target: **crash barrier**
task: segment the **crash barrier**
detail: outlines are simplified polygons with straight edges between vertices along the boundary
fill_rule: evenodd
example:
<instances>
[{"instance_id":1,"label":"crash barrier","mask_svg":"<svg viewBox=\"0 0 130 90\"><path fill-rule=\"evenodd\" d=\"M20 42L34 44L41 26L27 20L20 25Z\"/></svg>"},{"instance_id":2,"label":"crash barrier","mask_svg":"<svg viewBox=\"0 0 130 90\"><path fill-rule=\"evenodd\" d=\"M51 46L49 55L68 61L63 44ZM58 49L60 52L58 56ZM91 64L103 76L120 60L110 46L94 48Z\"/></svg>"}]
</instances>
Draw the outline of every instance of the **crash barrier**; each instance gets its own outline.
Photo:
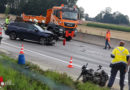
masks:
<instances>
[{"instance_id":1,"label":"crash barrier","mask_svg":"<svg viewBox=\"0 0 130 90\"><path fill-rule=\"evenodd\" d=\"M18 59L18 64L25 64L25 60L24 51L24 45L22 43L22 45Z\"/></svg>"},{"instance_id":2,"label":"crash barrier","mask_svg":"<svg viewBox=\"0 0 130 90\"><path fill-rule=\"evenodd\" d=\"M70 61L68 67L69 68L73 68L72 63L72 56L70 57Z\"/></svg>"},{"instance_id":3,"label":"crash barrier","mask_svg":"<svg viewBox=\"0 0 130 90\"><path fill-rule=\"evenodd\" d=\"M88 81L92 81L92 82L101 86L105 86L107 81L108 81L109 77L107 73L103 70L101 65L99 65L97 71L96 69L95 73L93 69L89 69L87 68L88 64L82 66L82 71L80 75L77 79L77 82L82 76L83 80L82 80L84 83Z\"/></svg>"},{"instance_id":4,"label":"crash barrier","mask_svg":"<svg viewBox=\"0 0 130 90\"><path fill-rule=\"evenodd\" d=\"M77 34L76 38L78 36L79 40L83 40L86 34L87 36L88 32L89 31L85 30L84 33L81 28L80 30L79 28L78 33L83 33L79 35L79 37Z\"/></svg>"},{"instance_id":5,"label":"crash barrier","mask_svg":"<svg viewBox=\"0 0 130 90\"><path fill-rule=\"evenodd\" d=\"M36 80L42 83L47 85L50 89L51 90L74 90L72 88L67 86L63 84L57 83L50 79L45 76L33 71L30 70L32 69L28 68L30 67L25 65L23 66L19 65L13 62L8 60L2 59L2 57L0 57L1 59L0 58L0 63L7 68L12 68L17 71L20 72L30 78L34 80Z\"/></svg>"}]
</instances>

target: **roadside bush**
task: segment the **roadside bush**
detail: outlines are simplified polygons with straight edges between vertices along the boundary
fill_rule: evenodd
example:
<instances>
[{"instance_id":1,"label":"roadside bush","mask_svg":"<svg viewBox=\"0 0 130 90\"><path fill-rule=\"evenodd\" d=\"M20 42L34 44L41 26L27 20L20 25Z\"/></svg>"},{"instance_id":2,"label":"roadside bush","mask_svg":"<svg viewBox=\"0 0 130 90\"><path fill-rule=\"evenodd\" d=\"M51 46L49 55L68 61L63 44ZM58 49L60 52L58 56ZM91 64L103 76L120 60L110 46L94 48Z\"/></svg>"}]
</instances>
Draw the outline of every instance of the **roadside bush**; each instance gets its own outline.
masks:
<instances>
[{"instance_id":1,"label":"roadside bush","mask_svg":"<svg viewBox=\"0 0 130 90\"><path fill-rule=\"evenodd\" d=\"M114 25L110 24L107 24L97 23L87 23L87 26L92 27L103 28L107 29L116 30L128 32L130 32L130 27L126 26L122 26L116 25L112 24Z\"/></svg>"}]
</instances>

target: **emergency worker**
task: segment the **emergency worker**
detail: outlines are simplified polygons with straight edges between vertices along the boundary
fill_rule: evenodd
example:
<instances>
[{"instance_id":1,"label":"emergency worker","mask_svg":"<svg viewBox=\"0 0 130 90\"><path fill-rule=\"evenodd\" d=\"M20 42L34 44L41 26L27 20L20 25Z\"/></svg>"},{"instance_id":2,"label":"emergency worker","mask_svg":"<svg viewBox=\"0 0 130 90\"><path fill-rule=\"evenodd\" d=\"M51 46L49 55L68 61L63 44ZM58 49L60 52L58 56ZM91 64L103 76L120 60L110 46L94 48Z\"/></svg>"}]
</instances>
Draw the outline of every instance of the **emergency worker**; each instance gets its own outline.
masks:
<instances>
[{"instance_id":1,"label":"emergency worker","mask_svg":"<svg viewBox=\"0 0 130 90\"><path fill-rule=\"evenodd\" d=\"M10 24L10 16L9 16L5 19L5 23L4 30L8 29L7 28L8 24Z\"/></svg>"},{"instance_id":2,"label":"emergency worker","mask_svg":"<svg viewBox=\"0 0 130 90\"><path fill-rule=\"evenodd\" d=\"M110 36L111 38L110 30L107 30L106 35L106 40L105 38L106 42L105 40L105 45L104 49L107 49L107 45L109 49L111 48L110 43Z\"/></svg>"},{"instance_id":3,"label":"emergency worker","mask_svg":"<svg viewBox=\"0 0 130 90\"><path fill-rule=\"evenodd\" d=\"M127 71L129 67L128 76L128 84L129 90L130 90L130 66L129 68L130 64L130 58L129 56L128 65L126 71Z\"/></svg>"},{"instance_id":4,"label":"emergency worker","mask_svg":"<svg viewBox=\"0 0 130 90\"><path fill-rule=\"evenodd\" d=\"M110 65L111 69L111 75L108 83L108 87L111 88L115 80L116 75L119 70L120 72L120 80L119 84L120 86L120 90L123 90L124 86L125 75L128 62L129 56L129 51L123 46L125 45L124 41L120 41L120 42L119 46L115 48L112 52L111 56L113 59Z\"/></svg>"},{"instance_id":5,"label":"emergency worker","mask_svg":"<svg viewBox=\"0 0 130 90\"><path fill-rule=\"evenodd\" d=\"M7 25L10 24L10 16L8 16L5 20L5 24Z\"/></svg>"}]
</instances>

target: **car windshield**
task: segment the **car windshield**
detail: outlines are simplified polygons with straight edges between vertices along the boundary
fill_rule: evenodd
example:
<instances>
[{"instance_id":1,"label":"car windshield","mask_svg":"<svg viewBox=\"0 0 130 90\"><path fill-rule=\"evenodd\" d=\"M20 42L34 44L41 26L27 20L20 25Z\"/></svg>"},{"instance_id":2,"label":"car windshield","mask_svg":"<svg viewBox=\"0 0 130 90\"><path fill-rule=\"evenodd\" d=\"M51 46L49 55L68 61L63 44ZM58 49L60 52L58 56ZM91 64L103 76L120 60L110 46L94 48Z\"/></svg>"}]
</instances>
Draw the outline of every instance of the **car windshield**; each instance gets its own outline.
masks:
<instances>
[{"instance_id":1,"label":"car windshield","mask_svg":"<svg viewBox=\"0 0 130 90\"><path fill-rule=\"evenodd\" d=\"M41 32L43 32L43 29L39 26L35 24L34 26Z\"/></svg>"},{"instance_id":2,"label":"car windshield","mask_svg":"<svg viewBox=\"0 0 130 90\"><path fill-rule=\"evenodd\" d=\"M63 19L76 20L77 20L77 16L78 17L76 12L63 12L62 17Z\"/></svg>"}]
</instances>

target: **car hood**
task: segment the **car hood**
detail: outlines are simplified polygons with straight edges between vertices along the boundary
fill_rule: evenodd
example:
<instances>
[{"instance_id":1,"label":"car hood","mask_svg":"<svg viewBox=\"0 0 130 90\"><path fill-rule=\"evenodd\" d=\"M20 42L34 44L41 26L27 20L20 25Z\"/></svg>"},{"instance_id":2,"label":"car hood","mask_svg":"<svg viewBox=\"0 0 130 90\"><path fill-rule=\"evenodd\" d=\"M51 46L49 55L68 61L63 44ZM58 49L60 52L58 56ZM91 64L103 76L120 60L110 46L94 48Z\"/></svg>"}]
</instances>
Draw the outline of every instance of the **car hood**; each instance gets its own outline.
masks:
<instances>
[{"instance_id":1,"label":"car hood","mask_svg":"<svg viewBox=\"0 0 130 90\"><path fill-rule=\"evenodd\" d=\"M43 32L49 34L54 34L52 32L47 30L43 30Z\"/></svg>"}]
</instances>

